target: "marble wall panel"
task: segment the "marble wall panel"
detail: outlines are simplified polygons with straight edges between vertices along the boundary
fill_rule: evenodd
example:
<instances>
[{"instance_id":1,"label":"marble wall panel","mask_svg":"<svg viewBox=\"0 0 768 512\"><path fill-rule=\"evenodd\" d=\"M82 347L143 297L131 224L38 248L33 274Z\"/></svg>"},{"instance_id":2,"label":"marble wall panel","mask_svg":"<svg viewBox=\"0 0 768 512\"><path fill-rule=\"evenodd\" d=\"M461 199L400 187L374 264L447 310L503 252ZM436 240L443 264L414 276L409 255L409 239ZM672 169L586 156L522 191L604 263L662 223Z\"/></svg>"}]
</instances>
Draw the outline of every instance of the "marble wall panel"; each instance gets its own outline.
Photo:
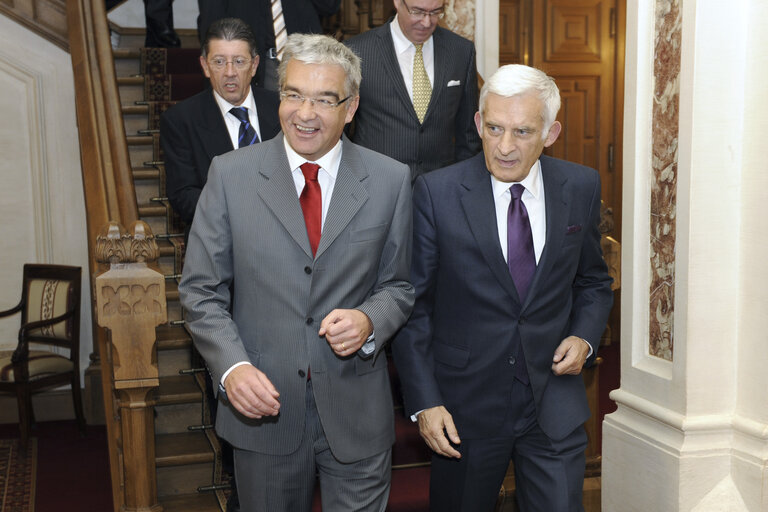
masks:
<instances>
[{"instance_id":1,"label":"marble wall panel","mask_svg":"<svg viewBox=\"0 0 768 512\"><path fill-rule=\"evenodd\" d=\"M679 81L681 57L681 0L656 0L655 14L654 85L652 136L652 164L650 210L650 297L649 354L672 362L674 343L674 327L676 207L678 160L679 106Z\"/></svg>"},{"instance_id":2,"label":"marble wall panel","mask_svg":"<svg viewBox=\"0 0 768 512\"><path fill-rule=\"evenodd\" d=\"M475 24L475 0L446 0L446 15L443 21L443 25L458 34L474 42Z\"/></svg>"}]
</instances>

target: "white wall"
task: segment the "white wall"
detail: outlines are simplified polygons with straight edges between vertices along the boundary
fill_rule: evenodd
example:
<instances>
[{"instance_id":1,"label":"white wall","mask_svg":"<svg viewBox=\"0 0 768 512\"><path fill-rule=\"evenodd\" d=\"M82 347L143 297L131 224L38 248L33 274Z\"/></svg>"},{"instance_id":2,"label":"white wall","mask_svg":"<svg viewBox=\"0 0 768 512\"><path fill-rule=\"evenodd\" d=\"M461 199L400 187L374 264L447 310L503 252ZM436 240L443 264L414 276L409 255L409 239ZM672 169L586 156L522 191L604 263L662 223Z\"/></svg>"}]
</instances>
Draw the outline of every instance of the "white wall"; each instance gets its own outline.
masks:
<instances>
[{"instance_id":1,"label":"white wall","mask_svg":"<svg viewBox=\"0 0 768 512\"><path fill-rule=\"evenodd\" d=\"M679 144L675 261L674 356L671 363L648 355L649 293L649 184L653 177L651 170L654 12L656 2L628 2L627 24L624 163L621 388L610 395L618 403L618 411L606 417L603 430L603 508L604 512L663 511L768 511L768 377L766 352L768 327L768 214L768 170L765 157L768 105L768 4L763 0L745 0L724 4L705 0L682 0Z\"/></svg>"},{"instance_id":2,"label":"white wall","mask_svg":"<svg viewBox=\"0 0 768 512\"><path fill-rule=\"evenodd\" d=\"M3 35L3 43L0 47L0 171L0 239L2 260L0 266L0 309L7 309L17 304L20 297L23 264L29 262L77 265L83 267L83 285L80 362L82 371L88 366L88 357L92 350L92 339L86 223L75 108L73 75L70 54L4 16L0 16L0 31ZM0 350L12 350L16 345L19 323L19 315L0 320Z\"/></svg>"}]
</instances>

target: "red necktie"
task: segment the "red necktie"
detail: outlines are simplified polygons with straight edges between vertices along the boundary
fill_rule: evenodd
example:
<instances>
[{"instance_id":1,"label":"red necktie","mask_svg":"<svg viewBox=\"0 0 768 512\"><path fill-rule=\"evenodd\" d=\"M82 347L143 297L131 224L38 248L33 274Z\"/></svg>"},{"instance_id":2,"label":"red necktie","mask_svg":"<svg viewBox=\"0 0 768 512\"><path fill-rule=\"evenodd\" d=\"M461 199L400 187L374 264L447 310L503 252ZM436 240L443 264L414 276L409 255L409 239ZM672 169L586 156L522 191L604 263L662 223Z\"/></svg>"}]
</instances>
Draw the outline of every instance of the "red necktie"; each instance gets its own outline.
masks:
<instances>
[{"instance_id":1,"label":"red necktie","mask_svg":"<svg viewBox=\"0 0 768 512\"><path fill-rule=\"evenodd\" d=\"M306 162L300 166L305 179L305 185L300 196L300 202L302 209L308 236L313 256L315 255L321 235L322 203L322 198L321 189L318 180L318 171L320 166L314 163Z\"/></svg>"}]
</instances>

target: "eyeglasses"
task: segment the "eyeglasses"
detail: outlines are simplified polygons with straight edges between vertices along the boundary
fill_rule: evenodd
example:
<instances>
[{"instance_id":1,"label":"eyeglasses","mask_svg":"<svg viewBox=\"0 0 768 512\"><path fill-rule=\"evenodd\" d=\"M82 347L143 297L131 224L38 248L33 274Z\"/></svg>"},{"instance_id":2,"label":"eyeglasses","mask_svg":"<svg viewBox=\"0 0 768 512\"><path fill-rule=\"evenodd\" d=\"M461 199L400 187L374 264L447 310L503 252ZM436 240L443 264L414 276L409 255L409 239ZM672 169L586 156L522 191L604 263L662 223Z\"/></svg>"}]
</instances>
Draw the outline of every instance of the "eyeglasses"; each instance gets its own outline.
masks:
<instances>
[{"instance_id":1,"label":"eyeglasses","mask_svg":"<svg viewBox=\"0 0 768 512\"><path fill-rule=\"evenodd\" d=\"M348 96L341 100L336 102L332 101L331 99L326 97L312 98L304 96L295 92L290 92L284 91L280 93L281 100L289 103L294 106L300 107L305 101L309 101L311 106L319 108L322 110L330 110L335 108L342 104L353 96Z\"/></svg>"},{"instance_id":2,"label":"eyeglasses","mask_svg":"<svg viewBox=\"0 0 768 512\"><path fill-rule=\"evenodd\" d=\"M406 9L410 15L414 18L418 19L422 19L427 17L439 19L442 19L445 15L444 7L430 11L425 11L419 8L410 8L405 1L406 0L401 0Z\"/></svg>"},{"instance_id":3,"label":"eyeglasses","mask_svg":"<svg viewBox=\"0 0 768 512\"><path fill-rule=\"evenodd\" d=\"M239 70L246 69L251 63L253 59L249 58L241 57L236 57L229 61L228 61L222 57L217 57L208 61L210 66L217 70L223 70L227 65L231 63L233 67Z\"/></svg>"}]
</instances>

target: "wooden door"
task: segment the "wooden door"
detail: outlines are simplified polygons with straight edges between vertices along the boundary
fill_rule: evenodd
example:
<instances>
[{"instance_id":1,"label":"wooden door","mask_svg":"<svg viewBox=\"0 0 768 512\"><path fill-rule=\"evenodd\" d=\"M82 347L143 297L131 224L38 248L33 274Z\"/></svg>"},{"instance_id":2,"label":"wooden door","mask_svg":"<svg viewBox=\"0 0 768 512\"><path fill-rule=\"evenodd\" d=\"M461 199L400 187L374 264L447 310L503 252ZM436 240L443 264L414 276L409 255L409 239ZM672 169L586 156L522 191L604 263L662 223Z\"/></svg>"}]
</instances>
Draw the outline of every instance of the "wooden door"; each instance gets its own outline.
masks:
<instances>
[{"instance_id":1,"label":"wooden door","mask_svg":"<svg viewBox=\"0 0 768 512\"><path fill-rule=\"evenodd\" d=\"M500 64L521 63L541 69L555 79L561 91L562 106L557 118L565 127L558 141L545 152L553 156L593 167L600 172L602 183L602 197L607 206L613 210L616 227L611 235L620 240L621 173L616 142L620 140L623 100L619 86L623 86L619 72L623 73L623 39L618 29L619 9L623 9L625 0L500 0Z\"/></svg>"}]
</instances>

